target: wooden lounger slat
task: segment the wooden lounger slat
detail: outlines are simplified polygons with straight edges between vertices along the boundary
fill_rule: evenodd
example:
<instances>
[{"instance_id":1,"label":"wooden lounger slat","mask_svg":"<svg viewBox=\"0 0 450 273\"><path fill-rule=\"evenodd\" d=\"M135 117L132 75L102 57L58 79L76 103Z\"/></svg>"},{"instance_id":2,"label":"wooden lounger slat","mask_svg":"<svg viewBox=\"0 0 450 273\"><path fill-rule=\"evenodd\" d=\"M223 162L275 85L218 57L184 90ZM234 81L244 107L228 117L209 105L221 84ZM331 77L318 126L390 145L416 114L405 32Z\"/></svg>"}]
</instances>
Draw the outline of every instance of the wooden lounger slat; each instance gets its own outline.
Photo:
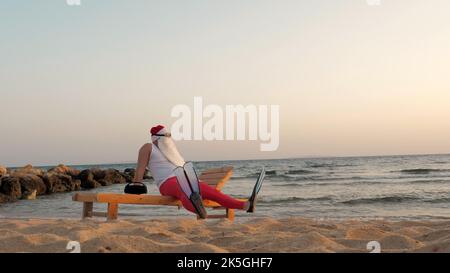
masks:
<instances>
[{"instance_id":1,"label":"wooden lounger slat","mask_svg":"<svg viewBox=\"0 0 450 273\"><path fill-rule=\"evenodd\" d=\"M221 172L217 173L213 173L203 174L199 176L200 181L201 180L206 179L213 179L220 180L224 178L228 173L229 172Z\"/></svg>"},{"instance_id":2,"label":"wooden lounger slat","mask_svg":"<svg viewBox=\"0 0 450 273\"><path fill-rule=\"evenodd\" d=\"M72 196L72 200L74 201L85 202L97 202L97 193L76 193Z\"/></svg>"},{"instance_id":3,"label":"wooden lounger slat","mask_svg":"<svg viewBox=\"0 0 450 273\"><path fill-rule=\"evenodd\" d=\"M204 182L208 184L208 185L215 186L217 190L221 190L225 184L231 177L233 173L232 174L232 169L224 173L216 173L202 174L199 179Z\"/></svg>"},{"instance_id":4,"label":"wooden lounger slat","mask_svg":"<svg viewBox=\"0 0 450 273\"><path fill-rule=\"evenodd\" d=\"M202 179L201 181L206 183L212 186L217 186L215 185L219 184L217 180L218 179Z\"/></svg>"},{"instance_id":5,"label":"wooden lounger slat","mask_svg":"<svg viewBox=\"0 0 450 273\"><path fill-rule=\"evenodd\" d=\"M129 204L133 204L137 205L141 204L145 205L146 204L159 205L178 206L181 202L175 198L166 196L150 195L139 195L127 194L105 193L97 193L97 202L102 203L112 203Z\"/></svg>"},{"instance_id":6,"label":"wooden lounger slat","mask_svg":"<svg viewBox=\"0 0 450 273\"><path fill-rule=\"evenodd\" d=\"M226 167L216 168L208 169L202 172L202 175L214 173L224 173L230 171L234 170L233 169L233 167L229 166L224 166Z\"/></svg>"}]
</instances>

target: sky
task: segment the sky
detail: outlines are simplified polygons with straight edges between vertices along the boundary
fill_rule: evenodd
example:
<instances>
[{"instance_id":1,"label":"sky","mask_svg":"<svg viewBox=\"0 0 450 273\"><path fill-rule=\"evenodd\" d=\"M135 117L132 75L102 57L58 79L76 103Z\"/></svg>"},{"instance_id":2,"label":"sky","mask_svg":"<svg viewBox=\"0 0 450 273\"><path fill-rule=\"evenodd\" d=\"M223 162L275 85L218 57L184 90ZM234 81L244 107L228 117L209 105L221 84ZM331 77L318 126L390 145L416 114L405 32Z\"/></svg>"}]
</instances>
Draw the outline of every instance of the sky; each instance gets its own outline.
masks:
<instances>
[{"instance_id":1,"label":"sky","mask_svg":"<svg viewBox=\"0 0 450 273\"><path fill-rule=\"evenodd\" d=\"M0 8L0 165L18 166L30 163L34 165L116 163L136 161L138 147L150 140L148 129L155 124L171 125L176 119L170 115L172 107L183 104L193 107L194 97L202 97L205 105L279 105L279 149L269 152L260 151L260 141L178 141L179 149L187 160L217 160L269 158L450 153L450 78L447 73L450 60L450 2L446 0L381 0L380 5L368 5L367 0L284 0L280 1L254 0L166 0L162 1L81 0L81 6L68 6L65 0L1 0Z\"/></svg>"}]
</instances>

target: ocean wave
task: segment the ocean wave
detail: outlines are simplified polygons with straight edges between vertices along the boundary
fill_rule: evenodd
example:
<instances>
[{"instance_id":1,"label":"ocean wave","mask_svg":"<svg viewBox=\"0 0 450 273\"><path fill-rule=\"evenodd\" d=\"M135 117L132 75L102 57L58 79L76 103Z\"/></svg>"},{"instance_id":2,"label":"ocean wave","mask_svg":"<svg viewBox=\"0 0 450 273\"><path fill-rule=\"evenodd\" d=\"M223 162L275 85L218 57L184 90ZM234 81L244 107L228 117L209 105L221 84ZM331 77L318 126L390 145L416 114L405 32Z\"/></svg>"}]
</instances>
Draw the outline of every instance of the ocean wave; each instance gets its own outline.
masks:
<instances>
[{"instance_id":1,"label":"ocean wave","mask_svg":"<svg viewBox=\"0 0 450 273\"><path fill-rule=\"evenodd\" d=\"M339 203L349 205L374 204L382 203L385 204L407 202L414 201L418 201L428 203L446 203L450 202L450 197L432 198L425 198L417 196L397 195L390 196L373 197L365 198L359 198L343 201L337 202ZM259 203L270 204L277 204L292 203L310 201L336 201L334 197L330 196L313 197L309 198L290 196L292 197L276 198L269 198L271 199L262 198L258 201Z\"/></svg>"},{"instance_id":2,"label":"ocean wave","mask_svg":"<svg viewBox=\"0 0 450 273\"><path fill-rule=\"evenodd\" d=\"M266 170L265 172L266 176L275 176L277 175L277 171L275 170ZM253 173L250 174L246 176L248 177L258 177L260 174L260 172L257 172Z\"/></svg>"},{"instance_id":3,"label":"ocean wave","mask_svg":"<svg viewBox=\"0 0 450 273\"><path fill-rule=\"evenodd\" d=\"M437 184L441 183L445 184L446 183L450 183L450 180L440 179L438 180L418 180L408 181L404 183L411 184Z\"/></svg>"},{"instance_id":4,"label":"ocean wave","mask_svg":"<svg viewBox=\"0 0 450 273\"><path fill-rule=\"evenodd\" d=\"M249 177L245 176L233 176L229 179L234 180L239 180L246 179Z\"/></svg>"},{"instance_id":5,"label":"ocean wave","mask_svg":"<svg viewBox=\"0 0 450 273\"><path fill-rule=\"evenodd\" d=\"M286 182L298 182L311 181L315 178L314 177L308 176L297 176L299 175L294 176L286 174L279 174L281 175L274 176L270 176L266 177L266 180L279 183Z\"/></svg>"},{"instance_id":6,"label":"ocean wave","mask_svg":"<svg viewBox=\"0 0 450 273\"><path fill-rule=\"evenodd\" d=\"M321 176L317 177L311 177L310 180L315 181L349 181L353 180L353 181L357 180L361 180L365 179L367 180L371 179L375 179L377 178L363 177L359 176L345 177L328 177Z\"/></svg>"},{"instance_id":7,"label":"ocean wave","mask_svg":"<svg viewBox=\"0 0 450 273\"><path fill-rule=\"evenodd\" d=\"M281 181L286 183L274 183L270 186L277 187L316 187L339 186L359 186L368 185L366 186L383 184L384 185L406 185L410 184L414 185L425 184L450 184L450 180L424 180L402 181L393 180L389 181L385 181L365 179L361 178L361 180L355 180L346 178L328 179L300 179L285 179Z\"/></svg>"},{"instance_id":8,"label":"ocean wave","mask_svg":"<svg viewBox=\"0 0 450 273\"><path fill-rule=\"evenodd\" d=\"M283 198L271 199L260 198L257 203L274 204L289 203L293 203L305 201L331 201L334 199L330 196L325 196L321 197L306 198L296 197L287 197Z\"/></svg>"},{"instance_id":9,"label":"ocean wave","mask_svg":"<svg viewBox=\"0 0 450 273\"><path fill-rule=\"evenodd\" d=\"M409 201L416 201L421 200L421 198L416 196L392 195L394 196L371 197L373 198L360 198L348 200L340 202L340 203L350 205L370 204L379 203L397 203Z\"/></svg>"},{"instance_id":10,"label":"ocean wave","mask_svg":"<svg viewBox=\"0 0 450 273\"><path fill-rule=\"evenodd\" d=\"M259 172L257 173L253 173L245 175L240 175L242 176L236 175L234 175L230 178L234 180L245 179L249 179L258 178L260 173ZM276 171L266 171L266 176L269 177L276 177L277 175Z\"/></svg>"},{"instance_id":11,"label":"ocean wave","mask_svg":"<svg viewBox=\"0 0 450 273\"><path fill-rule=\"evenodd\" d=\"M307 187L316 186L321 186L319 187L328 186L339 186L360 185L371 185L382 184L386 184L389 182L373 181L359 181L339 182L320 182L316 181L312 182L302 181L301 180L297 182L303 182L301 183L282 183L272 184L272 186L277 187L298 187L309 186Z\"/></svg>"},{"instance_id":12,"label":"ocean wave","mask_svg":"<svg viewBox=\"0 0 450 273\"><path fill-rule=\"evenodd\" d=\"M384 203L388 204L391 203L398 203L416 201L414 202L435 203L446 203L450 202L450 197L444 196L445 197L429 198L412 195L394 195L390 196L387 196L367 198L360 198L343 201L338 203L349 205L371 204Z\"/></svg>"},{"instance_id":13,"label":"ocean wave","mask_svg":"<svg viewBox=\"0 0 450 273\"><path fill-rule=\"evenodd\" d=\"M285 184L279 184L273 185L271 186L282 187L294 187L303 186L306 184L302 183L287 183Z\"/></svg>"},{"instance_id":14,"label":"ocean wave","mask_svg":"<svg viewBox=\"0 0 450 273\"><path fill-rule=\"evenodd\" d=\"M326 177L321 175L299 176L281 175L277 175L279 176L269 177L268 180L275 182L304 182L311 185L315 184L320 185L326 185L328 181L330 185L331 184L335 184L344 185L341 181L347 181L348 184L357 183L362 180L371 180L370 178L358 177Z\"/></svg>"},{"instance_id":15,"label":"ocean wave","mask_svg":"<svg viewBox=\"0 0 450 273\"><path fill-rule=\"evenodd\" d=\"M398 184L409 183L413 184L418 183L443 183L450 182L450 180L446 180L445 178L450 177L450 169L407 169L396 171L390 171L390 173L399 173L404 174L395 176L391 175L378 176L351 175L343 173L338 173L334 174L330 173L323 173L302 169L286 170L288 171L274 170L270 170L266 172L266 180L277 182L335 182L338 184L344 185L341 181L349 184L356 183L366 184L389 183L400 183ZM236 180L255 179L259 176L259 172L252 173L234 175L231 179ZM424 175L426 174L432 174L430 177L425 177L421 180L411 181L412 175ZM325 185L325 183L316 183L318 184ZM421 176L417 176L418 179Z\"/></svg>"},{"instance_id":16,"label":"ocean wave","mask_svg":"<svg viewBox=\"0 0 450 273\"><path fill-rule=\"evenodd\" d=\"M422 168L418 168L416 169L404 169L399 171L395 171L397 172L409 174L422 174L439 173L446 173L450 172L450 169L432 169Z\"/></svg>"},{"instance_id":17,"label":"ocean wave","mask_svg":"<svg viewBox=\"0 0 450 273\"><path fill-rule=\"evenodd\" d=\"M314 163L312 164L308 164L308 167L313 168L332 168L349 167L353 167L358 165L350 164L346 164L328 163Z\"/></svg>"},{"instance_id":18,"label":"ocean wave","mask_svg":"<svg viewBox=\"0 0 450 273\"><path fill-rule=\"evenodd\" d=\"M445 198L441 198L433 199L425 200L425 202L430 203L449 203L450 201L450 197L443 197Z\"/></svg>"},{"instance_id":19,"label":"ocean wave","mask_svg":"<svg viewBox=\"0 0 450 273\"><path fill-rule=\"evenodd\" d=\"M285 173L278 173L279 171L272 170L270 171L266 171L266 178L270 179L274 179L283 180L283 179L288 180L302 180L305 178L309 178L305 176L299 177L298 174L312 174L315 172L309 172L305 170L301 170L289 171ZM241 179L256 178L258 177L260 173L251 173L251 174L240 176L234 176L231 178L236 179ZM291 176L293 175L298 175L296 176Z\"/></svg>"},{"instance_id":20,"label":"ocean wave","mask_svg":"<svg viewBox=\"0 0 450 273\"><path fill-rule=\"evenodd\" d=\"M286 173L289 174L310 174L315 173L315 172L307 170L299 169L297 170L290 170Z\"/></svg>"}]
</instances>

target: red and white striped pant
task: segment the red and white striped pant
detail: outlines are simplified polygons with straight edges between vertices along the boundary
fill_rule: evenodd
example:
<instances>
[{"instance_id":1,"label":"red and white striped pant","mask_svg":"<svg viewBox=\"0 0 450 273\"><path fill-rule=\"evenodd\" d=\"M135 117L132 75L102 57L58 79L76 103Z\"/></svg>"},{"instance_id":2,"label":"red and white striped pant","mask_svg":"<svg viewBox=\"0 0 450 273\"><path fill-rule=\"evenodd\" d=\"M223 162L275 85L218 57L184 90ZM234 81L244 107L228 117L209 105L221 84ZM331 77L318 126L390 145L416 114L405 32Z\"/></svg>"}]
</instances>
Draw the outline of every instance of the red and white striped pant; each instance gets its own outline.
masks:
<instances>
[{"instance_id":1,"label":"red and white striped pant","mask_svg":"<svg viewBox=\"0 0 450 273\"><path fill-rule=\"evenodd\" d=\"M232 209L244 209L245 202L233 198L221 192L205 183L200 181L200 191L201 195L204 200L209 200L214 201L220 204L221 206ZM177 181L177 177L173 177L168 179L160 185L159 189L161 194L165 196L171 196L176 198L180 200L184 208L194 213L196 212L191 202L184 192L182 191L180 186Z\"/></svg>"}]
</instances>

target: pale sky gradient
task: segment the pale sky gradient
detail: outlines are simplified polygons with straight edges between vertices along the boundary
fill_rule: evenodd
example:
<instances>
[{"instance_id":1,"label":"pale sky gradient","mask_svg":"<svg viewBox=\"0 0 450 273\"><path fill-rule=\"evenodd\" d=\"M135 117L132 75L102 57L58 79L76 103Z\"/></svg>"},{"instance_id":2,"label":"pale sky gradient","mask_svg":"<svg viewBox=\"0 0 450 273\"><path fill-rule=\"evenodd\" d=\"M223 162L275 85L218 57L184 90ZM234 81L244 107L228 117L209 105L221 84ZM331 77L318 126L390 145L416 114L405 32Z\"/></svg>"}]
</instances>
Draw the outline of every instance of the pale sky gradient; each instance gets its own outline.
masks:
<instances>
[{"instance_id":1,"label":"pale sky gradient","mask_svg":"<svg viewBox=\"0 0 450 273\"><path fill-rule=\"evenodd\" d=\"M450 0L381 0L381 6L368 6L365 0L280 0L200 0L132 0L83 0L80 7L67 6L64 0L1 0L0 9L0 165L14 166L29 163L40 165L63 163L72 164L133 162L140 144L149 141L148 128L157 123L171 124L170 109L177 104L193 105L193 96L202 96L207 104L280 104L280 149L275 152L259 152L259 142L180 142L179 148L188 160L201 160L331 156L442 153L450 153L450 18Z\"/></svg>"}]
</instances>

